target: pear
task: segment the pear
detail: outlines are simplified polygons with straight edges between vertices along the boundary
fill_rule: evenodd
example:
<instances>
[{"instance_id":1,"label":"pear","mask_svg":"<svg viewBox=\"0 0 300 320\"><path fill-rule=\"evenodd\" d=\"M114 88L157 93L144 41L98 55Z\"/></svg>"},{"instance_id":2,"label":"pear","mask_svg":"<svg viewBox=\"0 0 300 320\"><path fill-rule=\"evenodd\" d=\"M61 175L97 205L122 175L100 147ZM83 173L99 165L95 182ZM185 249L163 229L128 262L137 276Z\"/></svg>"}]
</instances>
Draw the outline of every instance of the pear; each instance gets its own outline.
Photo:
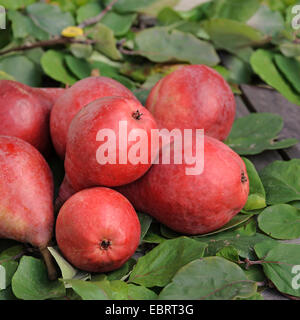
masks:
<instances>
[{"instance_id":1,"label":"pear","mask_svg":"<svg viewBox=\"0 0 300 320\"><path fill-rule=\"evenodd\" d=\"M7 136L0 136L0 190L1 194L0 203L0 238L12 239L24 243L28 243L35 247L39 248L47 266L50 280L55 278L56 271L51 262L51 256L47 248L47 246L53 235L54 216L53 205L53 180L51 171L47 163L40 153L35 148L25 141L15 137Z\"/></svg>"}]
</instances>

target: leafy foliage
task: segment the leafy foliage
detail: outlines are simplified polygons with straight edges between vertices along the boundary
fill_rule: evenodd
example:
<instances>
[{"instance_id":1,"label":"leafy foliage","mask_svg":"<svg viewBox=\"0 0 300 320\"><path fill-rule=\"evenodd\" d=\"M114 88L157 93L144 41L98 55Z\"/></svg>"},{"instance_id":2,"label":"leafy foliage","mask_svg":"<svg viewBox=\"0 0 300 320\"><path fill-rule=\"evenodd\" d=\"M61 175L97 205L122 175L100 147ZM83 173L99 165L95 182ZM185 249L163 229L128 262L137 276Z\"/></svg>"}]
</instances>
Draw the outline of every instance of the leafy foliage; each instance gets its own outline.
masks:
<instances>
[{"instance_id":1,"label":"leafy foliage","mask_svg":"<svg viewBox=\"0 0 300 320\"><path fill-rule=\"evenodd\" d=\"M144 103L150 90L159 79L185 64L205 64L214 68L228 81L235 93L240 94L239 84L263 84L272 87L294 103L300 105L300 36L291 26L293 6L297 0L211 0L188 11L175 10L176 0L119 0L107 13L105 9L112 0L48 0L46 4L36 0L0 0L0 4L7 8L7 30L0 30L0 79L16 80L34 87L65 86L94 74L110 77L125 85ZM59 281L48 281L45 265L37 253L12 241L0 239L0 300L25 299L43 300L48 299L116 300L165 299L261 299L261 294L257 290L257 283L269 279L280 292L299 297L294 266L299 265L299 245L281 243L274 239L293 239L300 236L299 228L300 190L299 182L300 166L298 159L274 162L258 173L250 159L244 158L250 183L250 194L245 208L222 228L211 233L191 237L183 236L160 224L144 213L138 213L142 229L141 243L135 255L119 269L105 274L91 274L78 270L67 262L56 247L49 248L60 273ZM262 113L247 116L236 120L226 143L239 154L245 156L260 154L264 151L287 148L297 143L296 139L277 140L283 127L283 120L279 115ZM62 30L75 26L82 28L82 35L68 38L62 36ZM93 23L88 22L97 15L98 20Z\"/></svg>"}]
</instances>

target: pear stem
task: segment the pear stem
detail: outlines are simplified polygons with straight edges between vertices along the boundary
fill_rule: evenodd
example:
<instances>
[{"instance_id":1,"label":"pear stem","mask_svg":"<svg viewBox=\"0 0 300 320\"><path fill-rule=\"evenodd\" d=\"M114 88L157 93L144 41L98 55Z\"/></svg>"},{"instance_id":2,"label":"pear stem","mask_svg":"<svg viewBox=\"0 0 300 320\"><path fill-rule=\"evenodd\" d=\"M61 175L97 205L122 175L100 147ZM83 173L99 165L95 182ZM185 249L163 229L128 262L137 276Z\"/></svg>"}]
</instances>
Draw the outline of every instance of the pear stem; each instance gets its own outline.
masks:
<instances>
[{"instance_id":1,"label":"pear stem","mask_svg":"<svg viewBox=\"0 0 300 320\"><path fill-rule=\"evenodd\" d=\"M46 265L49 280L51 280L52 281L57 279L58 277L56 268L54 262L54 260L50 252L47 248L48 247L41 247L39 249L42 256Z\"/></svg>"}]
</instances>

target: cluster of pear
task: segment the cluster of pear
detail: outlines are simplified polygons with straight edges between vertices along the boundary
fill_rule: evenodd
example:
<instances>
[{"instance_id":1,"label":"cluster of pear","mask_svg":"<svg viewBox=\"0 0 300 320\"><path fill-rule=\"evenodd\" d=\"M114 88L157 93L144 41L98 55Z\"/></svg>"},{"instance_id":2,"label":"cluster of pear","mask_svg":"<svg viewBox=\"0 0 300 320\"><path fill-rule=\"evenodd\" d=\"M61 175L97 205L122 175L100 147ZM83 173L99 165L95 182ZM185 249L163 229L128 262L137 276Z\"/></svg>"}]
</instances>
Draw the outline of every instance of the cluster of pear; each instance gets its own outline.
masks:
<instances>
[{"instance_id":1,"label":"cluster of pear","mask_svg":"<svg viewBox=\"0 0 300 320\"><path fill-rule=\"evenodd\" d=\"M244 206L248 198L249 184L245 165L241 158L223 142L229 134L235 117L235 99L230 87L217 72L204 65L182 66L160 80L150 92L145 107L136 99L132 92L116 81L105 77L92 77L84 79L66 89L44 89L32 88L16 82L0 80L0 186L2 191L0 201L0 238L8 238L27 243L39 248L43 254L48 265L47 248L51 239L56 242L65 258L77 268L92 272L104 272L117 269L133 255L140 242L141 227L136 212L141 211L150 215L170 228L180 233L192 235L208 233L221 227L231 220ZM171 131L175 129L182 131L204 129L202 158L204 166L200 174L188 175L186 171L190 164L171 160L169 164L153 162L153 131L166 130ZM65 177L54 205L58 216L54 215L52 175L46 160L52 149L52 144L59 157L64 161ZM100 130L108 130L115 135L114 162L109 162L106 152L99 153L99 146L107 145L108 153L110 146L103 136L99 138ZM134 151L148 150L145 161L122 163L121 154L128 156ZM120 134L120 122L126 123L128 135ZM157 145L157 157L160 158L165 146ZM171 153L175 148L175 139L170 139L169 146ZM143 132L136 141L129 133ZM193 153L198 155L194 142L191 147Z\"/></svg>"}]
</instances>

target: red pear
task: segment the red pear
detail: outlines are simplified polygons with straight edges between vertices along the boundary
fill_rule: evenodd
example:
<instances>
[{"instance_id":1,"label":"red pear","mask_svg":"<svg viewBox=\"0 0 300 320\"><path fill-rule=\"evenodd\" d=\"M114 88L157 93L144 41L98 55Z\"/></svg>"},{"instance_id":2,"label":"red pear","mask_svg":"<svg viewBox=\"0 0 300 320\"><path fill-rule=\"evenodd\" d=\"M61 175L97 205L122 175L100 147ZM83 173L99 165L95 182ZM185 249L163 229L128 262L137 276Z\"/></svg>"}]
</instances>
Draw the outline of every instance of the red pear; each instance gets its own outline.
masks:
<instances>
[{"instance_id":1,"label":"red pear","mask_svg":"<svg viewBox=\"0 0 300 320\"><path fill-rule=\"evenodd\" d=\"M80 269L92 272L108 272L119 268L133 255L139 244L141 231L139 220L134 209L127 199L117 192L111 189L98 187L84 190L79 192L74 195L64 204L59 213L56 225L56 237L59 248L67 260L75 266Z\"/></svg>"},{"instance_id":2,"label":"red pear","mask_svg":"<svg viewBox=\"0 0 300 320\"><path fill-rule=\"evenodd\" d=\"M58 155L64 160L66 149L67 135L69 126L74 116L85 106L95 100L103 97L114 96L119 96L136 99L131 91L118 82L112 79L104 77L89 77L78 82L66 90L64 95L63 95L58 99L53 107L51 114L50 123L51 135L54 146Z\"/></svg>"},{"instance_id":3,"label":"red pear","mask_svg":"<svg viewBox=\"0 0 300 320\"><path fill-rule=\"evenodd\" d=\"M158 124L159 128L164 128L171 130L176 128L181 129L204 129L205 134L220 140L225 140L230 133L235 116L236 106L234 96L229 86L219 73L209 67L202 65L192 65L179 68L159 81L151 91L145 105L154 116Z\"/></svg>"},{"instance_id":4,"label":"red pear","mask_svg":"<svg viewBox=\"0 0 300 320\"><path fill-rule=\"evenodd\" d=\"M26 141L43 153L48 153L51 147L50 140L50 130L49 125L50 111L54 102L62 93L65 89L53 88L47 88L43 89L37 88L32 88L24 84L15 81L5 80L0 80L0 135L13 136L20 138Z\"/></svg>"},{"instance_id":5,"label":"red pear","mask_svg":"<svg viewBox=\"0 0 300 320\"><path fill-rule=\"evenodd\" d=\"M204 168L203 172L197 175L188 175L186 169L192 167L184 163L175 165L173 160L168 164L154 164L148 172L140 179L128 185L117 188L118 191L125 195L137 210L147 213L170 228L180 233L193 235L209 233L220 228L230 221L244 206L247 200L249 191L249 183L245 165L241 158L232 150L228 146L213 138L206 136L204 139ZM193 154L195 154L195 143L193 146ZM172 145L171 152L174 148L174 145Z\"/></svg>"},{"instance_id":6,"label":"red pear","mask_svg":"<svg viewBox=\"0 0 300 320\"><path fill-rule=\"evenodd\" d=\"M52 174L47 163L39 152L32 146L26 142L16 137L0 136L0 185L1 191L0 208L0 238L6 238L29 244L39 248L44 256L47 256L47 246L52 237L54 220L53 205L53 185ZM46 259L46 263L50 262Z\"/></svg>"},{"instance_id":7,"label":"red pear","mask_svg":"<svg viewBox=\"0 0 300 320\"><path fill-rule=\"evenodd\" d=\"M156 129L156 123L150 112L146 109L135 99L131 99L120 97L109 97L96 100L81 110L74 118L70 126L68 134L67 149L65 161L65 170L68 181L75 191L79 191L86 188L96 186L104 186L111 187L118 186L129 183L141 177L151 167L151 133L152 129ZM139 150L143 150L146 152L141 155L141 159L136 158L132 159ZM112 140L106 138L107 132L113 134ZM133 149L138 143L142 147L137 150ZM141 132L141 136L134 137L135 133L139 134Z\"/></svg>"}]
</instances>

